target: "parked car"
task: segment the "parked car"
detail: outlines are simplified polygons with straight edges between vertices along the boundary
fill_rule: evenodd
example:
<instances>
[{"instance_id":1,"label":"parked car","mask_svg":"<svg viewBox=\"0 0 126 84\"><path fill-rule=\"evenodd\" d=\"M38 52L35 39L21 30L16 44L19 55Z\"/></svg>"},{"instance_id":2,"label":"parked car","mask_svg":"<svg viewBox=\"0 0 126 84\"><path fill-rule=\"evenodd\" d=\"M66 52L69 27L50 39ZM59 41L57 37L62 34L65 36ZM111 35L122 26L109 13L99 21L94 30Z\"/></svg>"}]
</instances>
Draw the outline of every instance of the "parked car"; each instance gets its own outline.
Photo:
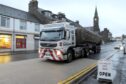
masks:
<instances>
[{"instance_id":1,"label":"parked car","mask_svg":"<svg viewBox=\"0 0 126 84\"><path fill-rule=\"evenodd\" d=\"M119 46L115 46L114 49L120 49L120 47Z\"/></svg>"}]
</instances>

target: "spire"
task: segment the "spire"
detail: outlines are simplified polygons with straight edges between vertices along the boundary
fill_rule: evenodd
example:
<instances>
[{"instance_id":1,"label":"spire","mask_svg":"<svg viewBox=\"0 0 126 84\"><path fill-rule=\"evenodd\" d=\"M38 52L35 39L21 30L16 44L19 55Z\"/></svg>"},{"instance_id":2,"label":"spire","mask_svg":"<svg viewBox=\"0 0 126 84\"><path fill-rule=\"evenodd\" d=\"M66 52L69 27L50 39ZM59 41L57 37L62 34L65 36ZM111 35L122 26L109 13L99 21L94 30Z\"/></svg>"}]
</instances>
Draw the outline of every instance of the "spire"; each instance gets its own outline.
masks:
<instances>
[{"instance_id":1,"label":"spire","mask_svg":"<svg viewBox=\"0 0 126 84\"><path fill-rule=\"evenodd\" d=\"M95 13L94 17L98 17L97 6L95 8Z\"/></svg>"},{"instance_id":2,"label":"spire","mask_svg":"<svg viewBox=\"0 0 126 84\"><path fill-rule=\"evenodd\" d=\"M33 2L38 0L31 0Z\"/></svg>"},{"instance_id":3,"label":"spire","mask_svg":"<svg viewBox=\"0 0 126 84\"><path fill-rule=\"evenodd\" d=\"M97 9L97 5L95 8L94 19L93 17L94 23L93 27L94 25L94 32L100 33L98 32L100 32L99 25L99 18Z\"/></svg>"}]
</instances>

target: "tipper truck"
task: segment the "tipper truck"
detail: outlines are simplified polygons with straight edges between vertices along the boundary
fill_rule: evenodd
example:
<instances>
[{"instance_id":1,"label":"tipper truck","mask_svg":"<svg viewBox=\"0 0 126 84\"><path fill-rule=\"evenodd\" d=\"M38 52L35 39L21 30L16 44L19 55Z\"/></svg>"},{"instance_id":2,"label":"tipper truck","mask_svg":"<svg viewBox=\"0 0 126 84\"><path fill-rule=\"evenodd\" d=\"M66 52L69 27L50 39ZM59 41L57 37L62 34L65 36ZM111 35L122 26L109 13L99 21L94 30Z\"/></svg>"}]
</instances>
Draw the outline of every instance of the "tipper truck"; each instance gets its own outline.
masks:
<instances>
[{"instance_id":1,"label":"tipper truck","mask_svg":"<svg viewBox=\"0 0 126 84\"><path fill-rule=\"evenodd\" d=\"M82 27L72 25L71 23L65 22L59 22L61 23L55 23L49 24L45 24L40 33L39 50L39 57L45 60L50 59L48 60L63 61L70 62L74 59L78 57L82 57L83 58L88 57L88 56L91 52L94 53L99 53L101 49L100 50L101 41L101 37L93 32L89 31Z\"/></svg>"}]
</instances>

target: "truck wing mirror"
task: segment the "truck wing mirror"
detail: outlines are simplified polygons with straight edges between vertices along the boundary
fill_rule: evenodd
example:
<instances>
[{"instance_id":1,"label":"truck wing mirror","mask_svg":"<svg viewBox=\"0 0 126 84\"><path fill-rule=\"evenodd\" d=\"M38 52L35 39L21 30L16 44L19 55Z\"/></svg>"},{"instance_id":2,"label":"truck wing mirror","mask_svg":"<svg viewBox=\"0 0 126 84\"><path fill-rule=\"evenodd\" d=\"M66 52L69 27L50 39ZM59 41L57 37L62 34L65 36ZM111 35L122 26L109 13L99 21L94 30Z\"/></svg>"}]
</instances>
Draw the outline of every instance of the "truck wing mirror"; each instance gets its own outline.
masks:
<instances>
[{"instance_id":1,"label":"truck wing mirror","mask_svg":"<svg viewBox=\"0 0 126 84\"><path fill-rule=\"evenodd\" d=\"M69 40L70 36L70 32L68 30L66 33L66 39Z\"/></svg>"}]
</instances>

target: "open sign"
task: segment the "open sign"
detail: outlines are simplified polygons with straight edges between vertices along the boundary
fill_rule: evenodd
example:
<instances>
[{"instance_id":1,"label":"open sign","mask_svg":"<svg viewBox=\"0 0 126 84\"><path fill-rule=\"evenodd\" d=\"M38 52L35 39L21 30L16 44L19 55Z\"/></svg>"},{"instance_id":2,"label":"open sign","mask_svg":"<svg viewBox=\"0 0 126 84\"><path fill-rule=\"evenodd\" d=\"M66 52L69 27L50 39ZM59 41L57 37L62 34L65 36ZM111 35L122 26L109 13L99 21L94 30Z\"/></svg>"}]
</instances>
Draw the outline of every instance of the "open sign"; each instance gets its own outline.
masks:
<instances>
[{"instance_id":1,"label":"open sign","mask_svg":"<svg viewBox=\"0 0 126 84\"><path fill-rule=\"evenodd\" d=\"M113 66L112 61L108 60L110 61L106 60L102 60L98 61L98 71L97 78L98 80L101 79L105 80L103 79L108 80L109 80L113 81L115 77L115 71L113 70Z\"/></svg>"}]
</instances>

